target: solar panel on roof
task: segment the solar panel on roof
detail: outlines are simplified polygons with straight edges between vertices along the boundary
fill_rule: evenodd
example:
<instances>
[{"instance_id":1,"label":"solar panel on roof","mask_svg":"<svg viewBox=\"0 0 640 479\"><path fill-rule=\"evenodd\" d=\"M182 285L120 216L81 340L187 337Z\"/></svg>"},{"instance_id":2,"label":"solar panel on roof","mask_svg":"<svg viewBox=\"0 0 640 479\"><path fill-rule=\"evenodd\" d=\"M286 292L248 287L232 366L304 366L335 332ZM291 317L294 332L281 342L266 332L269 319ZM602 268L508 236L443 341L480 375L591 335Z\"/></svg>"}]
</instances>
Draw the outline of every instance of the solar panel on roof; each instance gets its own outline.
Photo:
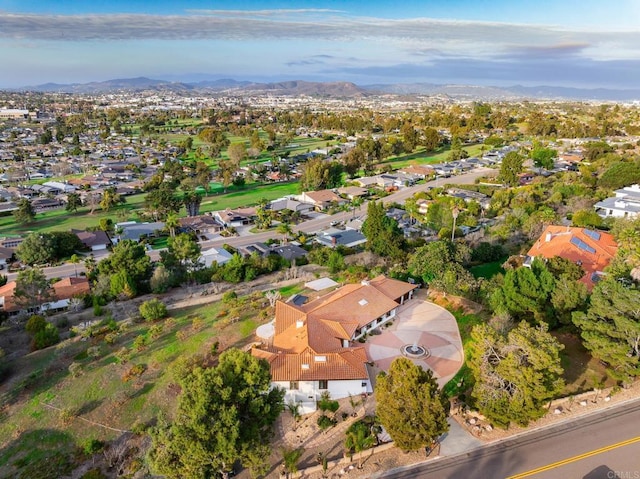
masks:
<instances>
[{"instance_id":1,"label":"solar panel on roof","mask_svg":"<svg viewBox=\"0 0 640 479\"><path fill-rule=\"evenodd\" d=\"M584 232L585 235L596 241L600 240L601 236L601 235L599 232L587 229L585 229Z\"/></svg>"},{"instance_id":2,"label":"solar panel on roof","mask_svg":"<svg viewBox=\"0 0 640 479\"><path fill-rule=\"evenodd\" d=\"M571 238L570 243L576 246L581 249L590 253L595 253L596 251L595 249L590 246L580 239L575 236Z\"/></svg>"}]
</instances>

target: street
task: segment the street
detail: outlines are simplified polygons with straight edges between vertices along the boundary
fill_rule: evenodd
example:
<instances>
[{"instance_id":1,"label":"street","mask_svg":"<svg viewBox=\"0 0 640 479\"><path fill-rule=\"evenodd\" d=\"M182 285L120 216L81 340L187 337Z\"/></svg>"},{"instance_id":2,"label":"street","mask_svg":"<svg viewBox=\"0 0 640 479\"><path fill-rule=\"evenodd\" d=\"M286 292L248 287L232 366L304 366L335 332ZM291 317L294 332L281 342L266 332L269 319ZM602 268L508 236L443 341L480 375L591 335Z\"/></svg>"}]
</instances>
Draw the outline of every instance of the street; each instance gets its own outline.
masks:
<instances>
[{"instance_id":1,"label":"street","mask_svg":"<svg viewBox=\"0 0 640 479\"><path fill-rule=\"evenodd\" d=\"M434 180L402 189L391 194L383 199L385 204L396 203L403 204L406 199L412 197L414 194L436 186L443 186L447 183L456 184L474 184L476 179L494 170L488 168L480 168L451 178ZM293 232L314 233L329 227L334 222L342 222L350 219L354 216L361 216L367 212L367 202L363 202L361 206L354 211L339 212L333 215L326 215L320 218L311 219L293 227ZM247 245L258 242L265 242L279 235L274 230L264 232L226 238L222 238L200 242L202 251L215 247L221 247L225 244L235 247ZM73 276L85 271L84 264L81 262L76 265L68 263L43 269L47 278L63 278ZM153 262L159 260L160 250L151 250L147 252ZM16 272L8 274L8 281L15 280L17 276ZM96 261L100 260L104 255L100 257L96 256Z\"/></svg>"},{"instance_id":2,"label":"street","mask_svg":"<svg viewBox=\"0 0 640 479\"><path fill-rule=\"evenodd\" d=\"M439 478L519 479L523 478L546 479L589 479L640 478L640 439L637 426L640 422L640 399L605 410L600 411L546 428L532 431L514 438L487 445L459 455L435 460L410 468L377 476L392 479Z\"/></svg>"}]
</instances>

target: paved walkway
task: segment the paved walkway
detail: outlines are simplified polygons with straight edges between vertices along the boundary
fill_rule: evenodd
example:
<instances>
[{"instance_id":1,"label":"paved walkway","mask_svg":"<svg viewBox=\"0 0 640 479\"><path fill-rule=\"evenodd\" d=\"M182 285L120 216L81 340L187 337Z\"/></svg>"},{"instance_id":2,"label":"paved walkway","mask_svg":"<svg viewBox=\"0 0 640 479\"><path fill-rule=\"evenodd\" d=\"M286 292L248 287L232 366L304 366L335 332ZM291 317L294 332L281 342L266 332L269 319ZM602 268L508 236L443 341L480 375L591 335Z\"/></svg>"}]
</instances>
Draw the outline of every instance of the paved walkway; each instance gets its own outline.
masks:
<instances>
[{"instance_id":1,"label":"paved walkway","mask_svg":"<svg viewBox=\"0 0 640 479\"><path fill-rule=\"evenodd\" d=\"M374 362L377 369L388 370L391 363L396 357L402 356L401 347L405 345L411 345L415 343L426 348L430 352L427 357L411 360L416 364L432 370L438 381L440 387L444 386L457 372L463 364L464 356L459 330L454 316L445 309L433 303L426 301L427 293L421 289L412 300L401 306L391 326L381 328L381 334L367 337L365 346L369 358Z\"/></svg>"}]
</instances>

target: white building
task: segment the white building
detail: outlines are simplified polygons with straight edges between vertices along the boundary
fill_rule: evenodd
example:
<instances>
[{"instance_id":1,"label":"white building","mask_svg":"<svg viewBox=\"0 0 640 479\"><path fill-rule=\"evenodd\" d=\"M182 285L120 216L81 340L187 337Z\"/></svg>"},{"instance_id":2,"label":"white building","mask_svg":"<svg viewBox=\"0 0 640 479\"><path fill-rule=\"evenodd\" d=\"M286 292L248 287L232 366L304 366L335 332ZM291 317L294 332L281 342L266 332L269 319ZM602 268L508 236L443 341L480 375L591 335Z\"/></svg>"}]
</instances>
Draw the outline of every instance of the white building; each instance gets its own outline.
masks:
<instances>
[{"instance_id":1,"label":"white building","mask_svg":"<svg viewBox=\"0 0 640 479\"><path fill-rule=\"evenodd\" d=\"M640 215L640 184L635 184L615 191L615 197L611 197L599 202L594 205L597 213L604 218L611 217L621 218L626 217L632 218Z\"/></svg>"}]
</instances>

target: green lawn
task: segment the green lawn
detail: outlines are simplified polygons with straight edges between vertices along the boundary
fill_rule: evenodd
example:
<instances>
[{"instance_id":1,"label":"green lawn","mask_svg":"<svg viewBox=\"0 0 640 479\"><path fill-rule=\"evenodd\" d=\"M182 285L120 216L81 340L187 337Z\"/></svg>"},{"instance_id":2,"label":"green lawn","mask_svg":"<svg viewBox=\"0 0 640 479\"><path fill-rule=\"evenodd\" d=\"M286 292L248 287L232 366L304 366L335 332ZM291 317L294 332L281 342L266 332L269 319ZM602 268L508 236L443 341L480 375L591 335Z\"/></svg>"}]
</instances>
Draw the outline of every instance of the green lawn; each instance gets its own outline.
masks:
<instances>
[{"instance_id":1,"label":"green lawn","mask_svg":"<svg viewBox=\"0 0 640 479\"><path fill-rule=\"evenodd\" d=\"M419 147L416 151L394 157L390 157L383 162L386 164L390 164L396 169L403 168L407 166L413 165L428 164L446 162L450 153L450 148L447 146L439 148L435 153L427 153L423 147ZM483 148L486 149L486 145L476 145L465 146L463 149L467 151L470 157L479 156Z\"/></svg>"},{"instance_id":2,"label":"green lawn","mask_svg":"<svg viewBox=\"0 0 640 479\"><path fill-rule=\"evenodd\" d=\"M250 186L240 189L229 188L229 193L220 195L214 195L203 198L200 210L202 213L221 210L228 208L236 208L255 205L263 198L270 200L276 199L286 195L294 194L298 192L298 182L291 182L289 183L278 183L263 185Z\"/></svg>"},{"instance_id":3,"label":"green lawn","mask_svg":"<svg viewBox=\"0 0 640 479\"><path fill-rule=\"evenodd\" d=\"M469 270L475 278L484 278L489 279L499 273L504 274L504 270L502 267L502 265L506 259L505 258L498 261L487 263L482 264L475 266L469 268Z\"/></svg>"}]
</instances>

